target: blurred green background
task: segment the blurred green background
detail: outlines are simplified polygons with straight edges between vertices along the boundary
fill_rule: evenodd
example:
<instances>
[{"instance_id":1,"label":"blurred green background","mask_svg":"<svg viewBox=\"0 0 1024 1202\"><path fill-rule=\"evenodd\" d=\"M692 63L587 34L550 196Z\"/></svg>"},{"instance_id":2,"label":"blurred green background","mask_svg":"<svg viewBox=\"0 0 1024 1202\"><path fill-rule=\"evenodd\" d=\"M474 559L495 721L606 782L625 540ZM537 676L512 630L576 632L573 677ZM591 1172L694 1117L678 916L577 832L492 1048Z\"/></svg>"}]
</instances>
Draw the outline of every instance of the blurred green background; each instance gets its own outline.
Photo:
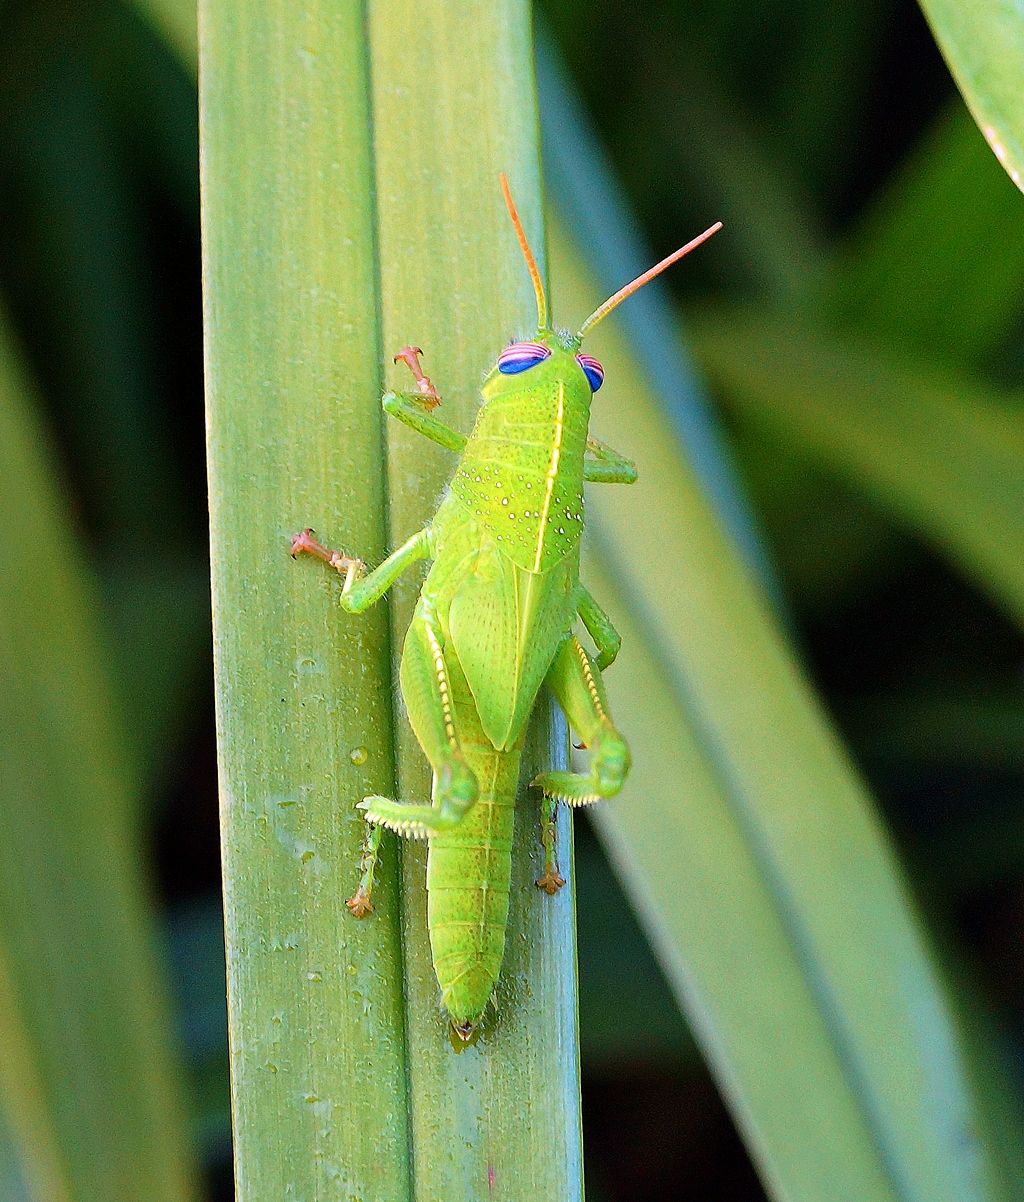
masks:
<instances>
[{"instance_id":1,"label":"blurred green background","mask_svg":"<svg viewBox=\"0 0 1024 1202\"><path fill-rule=\"evenodd\" d=\"M1018 1088L1024 1020L1024 669L1021 537L1024 528L1022 198L989 151L956 91L918 7L906 0L871 0L843 7L800 0L650 3L638 14L620 3L544 0L540 28L578 95L648 246L662 254L719 216L727 223L714 248L666 278L691 333L690 348L660 370L704 377L760 539L765 583L821 697L883 809L929 926L964 989L978 998ZM211 1199L232 1196L208 599L199 268L196 94L187 41L169 36L182 5L128 6L108 0L29 0L0 7L0 308L4 402L28 396L25 454L8 428L3 473L4 678L10 682L0 729L13 741L26 711L46 738L59 738L62 705L93 712L124 765L111 807L128 806L137 844L96 855L95 881L129 863L144 876L150 923L172 996L169 1045L185 1079L197 1152ZM599 1199L761 1199L761 1187L587 821L577 822L581 1018L588 1195ZM110 692L77 696L75 669L60 699L24 684L48 634L43 610L59 600L67 655L87 654ZM25 907L54 924L85 920L60 914L60 862L43 856L19 884ZM36 469L50 481L49 512L71 527L69 539L21 507ZM33 750L8 756L1 804L16 810ZM550 173L574 170L559 148L556 113L545 133ZM0 1197L20 1197L25 1170L10 1160ZM74 575L26 589L41 563ZM921 397L916 421L886 400ZM69 830L68 856L91 855ZM854 395L867 419L847 426Z\"/></svg>"}]
</instances>

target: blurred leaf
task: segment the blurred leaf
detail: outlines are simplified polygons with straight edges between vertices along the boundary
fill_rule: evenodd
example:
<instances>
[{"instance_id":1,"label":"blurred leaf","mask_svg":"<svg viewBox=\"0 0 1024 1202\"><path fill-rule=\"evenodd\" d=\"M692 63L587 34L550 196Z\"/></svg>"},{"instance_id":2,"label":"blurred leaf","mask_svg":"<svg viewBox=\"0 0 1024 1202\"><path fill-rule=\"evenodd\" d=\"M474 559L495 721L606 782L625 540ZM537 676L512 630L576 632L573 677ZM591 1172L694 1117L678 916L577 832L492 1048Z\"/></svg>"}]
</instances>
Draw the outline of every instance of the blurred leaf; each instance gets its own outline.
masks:
<instances>
[{"instance_id":1,"label":"blurred leaf","mask_svg":"<svg viewBox=\"0 0 1024 1202\"><path fill-rule=\"evenodd\" d=\"M191 1077L190 1102L198 1141L209 1157L226 1147L230 1156L231 1130L223 911L218 900L211 899L174 905L167 915L166 934L169 958L181 1024L181 1040Z\"/></svg>"},{"instance_id":2,"label":"blurred leaf","mask_svg":"<svg viewBox=\"0 0 1024 1202\"><path fill-rule=\"evenodd\" d=\"M957 83L978 125L999 161L1020 189L1024 183L1024 16L1018 3L1007 0L921 0L922 6Z\"/></svg>"},{"instance_id":3,"label":"blurred leaf","mask_svg":"<svg viewBox=\"0 0 1024 1202\"><path fill-rule=\"evenodd\" d=\"M0 1112L0 1197L6 1202L33 1202L24 1179L22 1168L12 1134L9 1130L4 1115ZM54 1202L60 1201L55 1197Z\"/></svg>"},{"instance_id":4,"label":"blurred leaf","mask_svg":"<svg viewBox=\"0 0 1024 1202\"><path fill-rule=\"evenodd\" d=\"M877 69L884 39L880 32L893 15L888 0L860 0L853 4L825 5L818 0L792 0L784 7L787 24L785 43L787 52L778 65L767 127L774 149L791 165L791 173L818 196L836 191L863 141L860 126L865 114L864 96ZM748 6L747 15L749 24L753 9Z\"/></svg>"},{"instance_id":5,"label":"blurred leaf","mask_svg":"<svg viewBox=\"0 0 1024 1202\"><path fill-rule=\"evenodd\" d=\"M993 349L1019 314L1024 296L1024 203L993 160L974 124L957 101L925 136L863 218L842 257L840 283L835 292L843 315L861 328L879 332L909 350L918 349L932 361L957 366L972 366Z\"/></svg>"},{"instance_id":6,"label":"blurred leaf","mask_svg":"<svg viewBox=\"0 0 1024 1202\"><path fill-rule=\"evenodd\" d=\"M903 692L891 697L875 697L858 702L857 708L844 710L844 724L851 730L863 755L892 761L911 760L918 764L948 767L973 763L995 771L1019 771L1024 764L1024 693L1019 689L996 692L990 687L972 696L935 687L932 691L919 695Z\"/></svg>"},{"instance_id":7,"label":"blurred leaf","mask_svg":"<svg viewBox=\"0 0 1024 1202\"><path fill-rule=\"evenodd\" d=\"M1021 802L1022 789L1016 788L1007 804L971 813L967 818L945 824L931 836L923 838L918 852L923 874L941 885L944 892L955 898L980 889L987 889L1005 882L1018 882L1024 872L1024 820ZM1019 757L1014 766L1018 769L1022 761Z\"/></svg>"},{"instance_id":8,"label":"blurred leaf","mask_svg":"<svg viewBox=\"0 0 1024 1202\"><path fill-rule=\"evenodd\" d=\"M788 596L805 619L847 609L888 579L905 571L912 540L900 537L886 514L866 502L862 494L843 486L793 444L765 436L761 427L734 423L731 435L737 462L766 534L771 554Z\"/></svg>"},{"instance_id":9,"label":"blurred leaf","mask_svg":"<svg viewBox=\"0 0 1024 1202\"><path fill-rule=\"evenodd\" d=\"M194 0L101 0L93 33L83 52L88 54L92 77L107 109L126 160L145 190L154 180L162 193L172 197L186 233L198 235L198 117L196 99L196 16ZM154 18L154 10L162 10L170 21L177 15L178 36L169 39L164 24Z\"/></svg>"},{"instance_id":10,"label":"blurred leaf","mask_svg":"<svg viewBox=\"0 0 1024 1202\"><path fill-rule=\"evenodd\" d=\"M227 1024L223 913L217 899L178 903L167 914L168 951L178 994L178 1010L182 1017L183 1046L187 1055L197 1061L227 1052Z\"/></svg>"},{"instance_id":11,"label":"blurred leaf","mask_svg":"<svg viewBox=\"0 0 1024 1202\"><path fill-rule=\"evenodd\" d=\"M586 1072L636 1071L646 1065L662 1072L691 1067L697 1058L694 1043L662 971L656 961L634 911L587 824L576 824L577 911L581 914L578 947L580 988L580 1024L581 1056ZM629 1013L643 1015L642 1022L632 1021L623 1009L623 982L629 982Z\"/></svg>"},{"instance_id":12,"label":"blurred leaf","mask_svg":"<svg viewBox=\"0 0 1024 1202\"><path fill-rule=\"evenodd\" d=\"M194 73L197 69L198 57L196 30L196 0L133 0L134 5L166 40L180 58L183 65Z\"/></svg>"},{"instance_id":13,"label":"blurred leaf","mask_svg":"<svg viewBox=\"0 0 1024 1202\"><path fill-rule=\"evenodd\" d=\"M628 404L601 393L593 422L598 435L640 460L641 482L632 489L593 489L588 498L592 538L586 577L624 634L623 661L608 674L612 706L634 745L634 770L621 799L595 812L607 844L773 1196L791 1202L996 1199L1015 1196L974 1090L982 1086L965 1054L955 1010L935 972L917 917L870 804L751 584L721 533L690 471L684 466L612 319L592 339ZM584 307L596 290L556 226L552 236L553 274L562 304Z\"/></svg>"},{"instance_id":14,"label":"blurred leaf","mask_svg":"<svg viewBox=\"0 0 1024 1202\"><path fill-rule=\"evenodd\" d=\"M90 589L54 476L54 464L28 406L25 382L11 346L0 329L0 590L0 659L5 683L0 702L0 987L0 1092L34 1198L98 1202L130 1197L181 1202L192 1197L191 1178L167 1036L168 1020L151 946L123 752L123 737L102 668Z\"/></svg>"},{"instance_id":15,"label":"blurred leaf","mask_svg":"<svg viewBox=\"0 0 1024 1202\"><path fill-rule=\"evenodd\" d=\"M597 278L601 295L608 295L655 260L646 247L578 97L566 80L552 44L543 40L538 45L537 70L546 184L555 210L576 233L579 243L587 247L588 264ZM679 339L676 312L663 281L655 281L635 295L617 314L634 353L655 389L725 526L751 568L779 600L777 584L758 537L749 503L731 466L729 450L721 436L714 413L689 352ZM584 303L593 308L593 297Z\"/></svg>"},{"instance_id":16,"label":"blurred leaf","mask_svg":"<svg viewBox=\"0 0 1024 1202\"><path fill-rule=\"evenodd\" d=\"M195 86L140 15L111 0L33 5L18 16L17 90L3 130L11 186L0 191L0 262L19 326L34 347L50 424L78 485L83 524L101 548L109 633L123 685L128 680L134 719L126 738L136 796L151 784L196 705L182 704L191 685L197 694L209 678L200 676L204 639L202 562L205 558L201 507L184 497L200 483L202 468L202 355L196 336L199 307L198 231L186 223L199 219ZM176 255L173 206L166 205L164 186L179 200L186 255L194 255L194 279L184 305L174 293L181 285L160 254ZM74 53L68 53L68 33L55 18L59 10L74 24Z\"/></svg>"},{"instance_id":17,"label":"blurred leaf","mask_svg":"<svg viewBox=\"0 0 1024 1202\"><path fill-rule=\"evenodd\" d=\"M692 321L692 344L704 369L743 417L798 447L927 538L1017 619L1024 623L1024 559L1019 555L1024 524L1024 432L994 393L928 366L885 359L871 343L838 339L808 323L796 324L791 315L742 308L717 310Z\"/></svg>"},{"instance_id":18,"label":"blurred leaf","mask_svg":"<svg viewBox=\"0 0 1024 1202\"><path fill-rule=\"evenodd\" d=\"M132 713L132 724L126 736L126 749L131 755L140 793L146 792L167 766L167 757L178 744L194 714L190 702L205 683L209 669L210 618L209 579L205 565L166 556L143 557L118 556L104 563L101 579L114 682L121 695L123 711Z\"/></svg>"},{"instance_id":19,"label":"blurred leaf","mask_svg":"<svg viewBox=\"0 0 1024 1202\"><path fill-rule=\"evenodd\" d=\"M745 123L697 62L692 60L679 64L668 92L651 113L661 125L657 146L668 170L674 170L673 160L678 157L701 186L714 210L707 218L725 221L719 251L722 261L716 280L731 271L743 293L763 293L775 299L796 301L808 291L808 281L819 280L828 265L813 195L784 171L767 134Z\"/></svg>"},{"instance_id":20,"label":"blurred leaf","mask_svg":"<svg viewBox=\"0 0 1024 1202\"><path fill-rule=\"evenodd\" d=\"M181 543L184 497L169 441L170 416L151 403L160 393L156 354L158 336L146 298L155 283L145 273L144 222L138 194L122 160L85 60L66 54L48 65L27 96L8 151L15 177L1 201L8 207L0 224L1 256L19 324L49 350L38 366L71 452L87 516L103 539L117 540L128 522L135 537L157 538L164 549Z\"/></svg>"}]
</instances>

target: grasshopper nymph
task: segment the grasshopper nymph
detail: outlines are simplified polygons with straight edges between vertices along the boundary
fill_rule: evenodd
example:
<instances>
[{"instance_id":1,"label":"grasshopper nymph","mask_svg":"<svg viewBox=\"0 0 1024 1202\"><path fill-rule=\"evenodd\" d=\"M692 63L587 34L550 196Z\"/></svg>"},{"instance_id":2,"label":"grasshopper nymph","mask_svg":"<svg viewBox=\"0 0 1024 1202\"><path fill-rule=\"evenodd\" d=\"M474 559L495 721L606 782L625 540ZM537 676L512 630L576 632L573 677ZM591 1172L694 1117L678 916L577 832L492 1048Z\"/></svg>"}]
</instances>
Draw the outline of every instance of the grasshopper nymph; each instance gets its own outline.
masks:
<instances>
[{"instance_id":1,"label":"grasshopper nymph","mask_svg":"<svg viewBox=\"0 0 1024 1202\"><path fill-rule=\"evenodd\" d=\"M406 347L395 358L410 366L417 391L384 394L383 410L462 458L432 521L368 574L361 560L322 547L308 530L293 537L292 552L320 558L344 577L341 605L350 613L361 612L382 598L401 573L418 560L432 559L404 644L399 681L411 724L434 773L431 805L370 796L359 803L368 825L358 890L347 904L357 918L372 912L371 893L382 828L428 841L428 923L434 968L450 1023L460 1039L469 1040L495 988L503 956L508 912L514 801L525 731L541 684L547 685L590 751L589 772L543 771L532 783L542 795L540 820L546 867L536 884L553 895L564 883L557 866L554 814L560 800L577 807L618 793L630 766L629 749L611 721L600 672L614 661L621 642L608 617L579 580L580 541L584 522L583 482L632 483L638 474L633 464L588 434L591 399L603 382L603 367L580 349L585 334L635 291L722 228L716 224L611 296L572 334L550 328L542 281L503 175L503 195L537 295L537 333L502 350L482 385L482 404L468 439L432 415L441 398L420 367L418 348ZM592 657L572 632L579 617L598 649Z\"/></svg>"}]
</instances>

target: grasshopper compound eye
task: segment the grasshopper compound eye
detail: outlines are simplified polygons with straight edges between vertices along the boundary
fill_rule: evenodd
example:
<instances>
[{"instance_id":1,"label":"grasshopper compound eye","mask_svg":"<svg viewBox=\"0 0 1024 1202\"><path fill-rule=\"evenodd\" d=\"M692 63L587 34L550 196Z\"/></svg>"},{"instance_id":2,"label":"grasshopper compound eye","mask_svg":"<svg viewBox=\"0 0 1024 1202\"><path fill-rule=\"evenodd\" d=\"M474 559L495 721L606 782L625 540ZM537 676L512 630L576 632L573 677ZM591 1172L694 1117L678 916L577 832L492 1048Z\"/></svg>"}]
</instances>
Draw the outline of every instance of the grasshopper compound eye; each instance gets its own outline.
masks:
<instances>
[{"instance_id":1,"label":"grasshopper compound eye","mask_svg":"<svg viewBox=\"0 0 1024 1202\"><path fill-rule=\"evenodd\" d=\"M498 370L503 374L517 374L527 370L551 356L551 350L543 344L535 342L516 342L507 347L500 355L497 362Z\"/></svg>"},{"instance_id":2,"label":"grasshopper compound eye","mask_svg":"<svg viewBox=\"0 0 1024 1202\"><path fill-rule=\"evenodd\" d=\"M604 378L604 369L597 359L589 355L579 354L576 358L586 377L593 393L597 392L603 384Z\"/></svg>"}]
</instances>

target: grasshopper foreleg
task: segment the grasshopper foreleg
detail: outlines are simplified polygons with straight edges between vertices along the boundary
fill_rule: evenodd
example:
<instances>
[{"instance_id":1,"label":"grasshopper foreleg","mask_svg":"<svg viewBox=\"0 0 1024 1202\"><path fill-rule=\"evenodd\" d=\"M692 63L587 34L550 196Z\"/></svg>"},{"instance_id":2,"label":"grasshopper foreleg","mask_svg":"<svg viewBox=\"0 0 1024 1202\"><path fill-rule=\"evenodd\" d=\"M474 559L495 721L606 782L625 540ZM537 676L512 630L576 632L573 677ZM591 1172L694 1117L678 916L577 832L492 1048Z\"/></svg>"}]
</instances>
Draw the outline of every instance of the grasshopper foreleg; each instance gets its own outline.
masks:
<instances>
[{"instance_id":1,"label":"grasshopper foreleg","mask_svg":"<svg viewBox=\"0 0 1024 1202\"><path fill-rule=\"evenodd\" d=\"M441 398L433 384L423 372L418 359L423 350L416 347L405 347L395 357L396 364L400 359L408 365L416 381L417 391L413 393L399 392L389 392L384 395L382 403L385 411L419 433L445 448L461 454L466 447L466 436L452 429L432 415L432 410L441 404Z\"/></svg>"},{"instance_id":2,"label":"grasshopper foreleg","mask_svg":"<svg viewBox=\"0 0 1024 1202\"><path fill-rule=\"evenodd\" d=\"M369 823L385 826L405 836L420 838L457 826L478 798L478 785L459 745L455 707L441 633L427 604L421 600L405 639L400 672L400 683L413 729L432 767L434 780L432 805L407 803L377 796L368 797L360 804Z\"/></svg>"},{"instance_id":3,"label":"grasshopper foreleg","mask_svg":"<svg viewBox=\"0 0 1024 1202\"><path fill-rule=\"evenodd\" d=\"M312 537L313 532L308 529L292 538L291 553L294 558L301 554L308 554L322 561L342 575L345 581L341 598L341 605L350 613L360 613L382 598L402 573L414 563L430 556L430 530L425 528L414 535L396 550L375 569L367 574L363 561L329 549Z\"/></svg>"},{"instance_id":4,"label":"grasshopper foreleg","mask_svg":"<svg viewBox=\"0 0 1024 1202\"><path fill-rule=\"evenodd\" d=\"M372 572L366 574L362 561L329 549L312 537L313 532L308 529L292 537L291 555L307 554L322 561L344 577L341 603L349 612L360 613L382 597L407 567L430 555L430 532L427 528L420 531L399 548ZM366 832L360 863L360 880L356 893L345 903L355 917L364 917L373 912L371 896L381 837L380 826L370 826Z\"/></svg>"},{"instance_id":5,"label":"grasshopper foreleg","mask_svg":"<svg viewBox=\"0 0 1024 1202\"><path fill-rule=\"evenodd\" d=\"M572 727L581 735L591 752L590 772L584 774L556 771L541 773L532 783L548 796L575 806L585 805L618 792L629 769L630 757L627 745L610 720L603 684L598 666L575 637L570 637L560 648L548 673L547 682Z\"/></svg>"}]
</instances>

